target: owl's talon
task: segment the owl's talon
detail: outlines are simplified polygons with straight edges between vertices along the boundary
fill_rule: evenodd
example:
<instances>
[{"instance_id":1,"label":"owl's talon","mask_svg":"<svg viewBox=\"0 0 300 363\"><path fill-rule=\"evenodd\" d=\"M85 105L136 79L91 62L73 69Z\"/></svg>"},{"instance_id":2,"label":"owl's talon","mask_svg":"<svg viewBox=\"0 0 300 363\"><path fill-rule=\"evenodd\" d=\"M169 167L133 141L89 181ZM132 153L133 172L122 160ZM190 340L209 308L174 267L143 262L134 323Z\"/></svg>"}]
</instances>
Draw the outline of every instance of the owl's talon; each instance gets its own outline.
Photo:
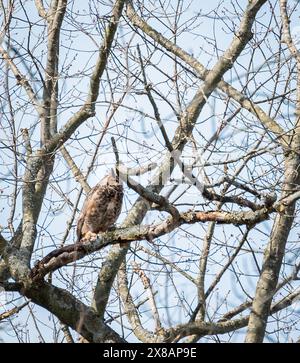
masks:
<instances>
[{"instance_id":1,"label":"owl's talon","mask_svg":"<svg viewBox=\"0 0 300 363\"><path fill-rule=\"evenodd\" d=\"M90 241L92 242L96 240L97 238L97 234L90 231L88 231L84 236L84 238L80 241L85 242Z\"/></svg>"}]
</instances>

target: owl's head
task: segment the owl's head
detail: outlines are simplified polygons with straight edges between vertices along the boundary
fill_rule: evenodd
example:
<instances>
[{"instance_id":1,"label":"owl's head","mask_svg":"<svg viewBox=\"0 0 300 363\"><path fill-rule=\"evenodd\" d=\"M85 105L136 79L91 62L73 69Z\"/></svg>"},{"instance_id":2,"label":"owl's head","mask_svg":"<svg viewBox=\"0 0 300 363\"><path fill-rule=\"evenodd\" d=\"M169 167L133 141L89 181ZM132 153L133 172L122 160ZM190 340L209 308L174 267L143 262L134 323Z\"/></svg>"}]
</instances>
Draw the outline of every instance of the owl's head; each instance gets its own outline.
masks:
<instances>
[{"instance_id":1,"label":"owl's head","mask_svg":"<svg viewBox=\"0 0 300 363\"><path fill-rule=\"evenodd\" d=\"M122 184L122 182L114 169L111 169L110 172L108 172L106 176L102 179L100 183L104 185L104 184L107 185L114 186Z\"/></svg>"}]
</instances>

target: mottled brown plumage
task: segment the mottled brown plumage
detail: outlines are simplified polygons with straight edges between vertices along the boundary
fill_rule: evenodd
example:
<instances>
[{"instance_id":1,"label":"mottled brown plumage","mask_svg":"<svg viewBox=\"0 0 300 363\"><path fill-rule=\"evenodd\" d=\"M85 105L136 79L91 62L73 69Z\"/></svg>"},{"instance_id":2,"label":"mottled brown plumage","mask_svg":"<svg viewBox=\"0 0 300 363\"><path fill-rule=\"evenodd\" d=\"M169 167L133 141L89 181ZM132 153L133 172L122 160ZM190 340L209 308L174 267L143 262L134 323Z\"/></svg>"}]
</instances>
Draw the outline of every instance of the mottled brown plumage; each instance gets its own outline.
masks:
<instances>
[{"instance_id":1,"label":"mottled brown plumage","mask_svg":"<svg viewBox=\"0 0 300 363\"><path fill-rule=\"evenodd\" d=\"M123 196L123 186L119 179L112 175L107 175L94 187L90 191L87 196L77 223L77 242L84 238L88 239L98 233L107 231L111 227L112 227L118 218L121 211Z\"/></svg>"}]
</instances>

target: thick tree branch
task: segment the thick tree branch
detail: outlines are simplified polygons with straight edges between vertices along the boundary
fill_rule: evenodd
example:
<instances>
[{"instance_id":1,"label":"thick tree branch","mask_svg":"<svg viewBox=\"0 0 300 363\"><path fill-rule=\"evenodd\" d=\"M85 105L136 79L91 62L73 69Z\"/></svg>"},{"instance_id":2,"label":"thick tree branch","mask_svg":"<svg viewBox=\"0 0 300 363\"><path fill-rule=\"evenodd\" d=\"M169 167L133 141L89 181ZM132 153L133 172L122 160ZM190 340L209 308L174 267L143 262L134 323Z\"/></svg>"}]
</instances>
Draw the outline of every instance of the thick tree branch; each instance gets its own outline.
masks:
<instances>
[{"instance_id":1,"label":"thick tree branch","mask_svg":"<svg viewBox=\"0 0 300 363\"><path fill-rule=\"evenodd\" d=\"M157 204L160 208L160 210L163 210L171 214L175 219L179 219L179 213L177 209L172 205L169 202L166 198L144 187L131 178L130 177L127 171L127 168L120 164L118 168L120 178L125 182L127 183L128 187L132 189L149 202Z\"/></svg>"},{"instance_id":2,"label":"thick tree branch","mask_svg":"<svg viewBox=\"0 0 300 363\"><path fill-rule=\"evenodd\" d=\"M35 303L43 307L58 317L60 321L75 330L90 342L107 343L118 343L125 342L122 338L102 321L97 315L93 309L82 303L67 291L45 282L39 284L35 284L31 287L22 291L24 295L31 299Z\"/></svg>"},{"instance_id":3,"label":"thick tree branch","mask_svg":"<svg viewBox=\"0 0 300 363\"><path fill-rule=\"evenodd\" d=\"M291 139L291 151L285 155L285 161L284 165L285 171L279 208L276 209L280 212L276 217L269 242L265 250L263 265L261 274L258 281L249 321L247 333L245 342L254 343L263 342L264 337L271 304L276 288L288 238L295 216L295 205L299 195L299 183L300 185L299 166L300 159L299 157L300 135L299 129L300 119L300 56L298 51L293 42L290 31L290 20L287 14L287 0L280 0L280 8L283 30L283 39L286 43L292 55L296 59L297 67L297 87L295 121L294 134Z\"/></svg>"},{"instance_id":4,"label":"thick tree branch","mask_svg":"<svg viewBox=\"0 0 300 363\"><path fill-rule=\"evenodd\" d=\"M44 6L43 1L44 0L35 0L35 4L39 14L39 16L45 19L47 18L47 13Z\"/></svg>"},{"instance_id":5,"label":"thick tree branch","mask_svg":"<svg viewBox=\"0 0 300 363\"><path fill-rule=\"evenodd\" d=\"M128 288L128 284L126 268L124 263L123 263L118 273L118 289L123 302L125 312L128 319L135 335L139 340L145 343L153 343L157 342L158 338L156 335L145 329L142 325L139 315L138 310L137 310L132 297Z\"/></svg>"},{"instance_id":6,"label":"thick tree branch","mask_svg":"<svg viewBox=\"0 0 300 363\"><path fill-rule=\"evenodd\" d=\"M186 52L181 48L166 38L160 33L153 28L140 17L134 9L130 1L128 2L127 11L127 16L134 25L139 28L151 38L158 43L165 49L166 49L178 57L194 69L200 79L205 80L210 71L203 66L198 60ZM245 109L253 114L261 122L265 129L275 134L279 141L282 141L285 146L289 145L289 140L285 132L278 123L270 117L257 105L245 95L240 92L228 83L221 79L217 85L217 87L241 105ZM255 1L253 5L252 11L258 9L254 6L260 6L266 1L260 2ZM251 7L249 6L249 12Z\"/></svg>"},{"instance_id":7,"label":"thick tree branch","mask_svg":"<svg viewBox=\"0 0 300 363\"><path fill-rule=\"evenodd\" d=\"M50 12L52 15L48 20L47 54L47 57L45 73L45 80L43 96L43 114L41 118L41 145L44 145L57 130L57 108L58 104L57 100L58 92L58 66L60 43L60 33L63 20L65 15L67 4L67 0L60 0L55 8L56 9L50 8ZM43 6L40 1L37 5L39 12L43 12Z\"/></svg>"},{"instance_id":8,"label":"thick tree branch","mask_svg":"<svg viewBox=\"0 0 300 363\"><path fill-rule=\"evenodd\" d=\"M250 315L237 319L219 322L217 323L208 323L200 321L185 324L181 324L169 329L165 333L165 342L171 342L175 339L178 340L190 335L196 335L200 338L206 335L210 335L223 334L238 330L246 326L247 326ZM273 314L279 311L287 308L293 304L300 295L300 291L295 291L284 298L278 302L273 304L270 310L270 314Z\"/></svg>"},{"instance_id":9,"label":"thick tree branch","mask_svg":"<svg viewBox=\"0 0 300 363\"><path fill-rule=\"evenodd\" d=\"M290 23L291 23L287 10L287 0L280 0L280 11L283 29L283 40L287 45L292 55L296 60L297 63L300 63L300 53L295 44L292 38L290 28Z\"/></svg>"},{"instance_id":10,"label":"thick tree branch","mask_svg":"<svg viewBox=\"0 0 300 363\"><path fill-rule=\"evenodd\" d=\"M31 155L28 161L24 177L23 198L23 237L21 245L22 259L29 265L32 252L36 236L36 223L38 218L44 195L46 191L48 180L52 170L54 160L52 156L54 149L66 139L60 138L61 134L57 134L49 141L51 150L46 146L42 149ZM99 82L107 61L108 54L116 31L118 21L125 1L117 0L113 12L113 16L108 28L104 42L100 50L98 60L91 78L89 95L87 101L80 111L71 118L64 129L64 134L68 138L72 133L86 118L81 118L83 113L86 117L91 110L95 110L95 102L98 96L99 90ZM60 7L61 11L55 15L52 24L55 35L60 27L65 9L66 1L62 0L56 5ZM48 62L51 66L54 73L57 65L55 50L58 46L53 39L54 43L48 44L52 51L52 56L49 56Z\"/></svg>"},{"instance_id":11,"label":"thick tree branch","mask_svg":"<svg viewBox=\"0 0 300 363\"><path fill-rule=\"evenodd\" d=\"M78 260L91 253L110 245L122 243L128 243L140 240L152 240L161 236L169 233L183 224L191 224L199 222L205 223L211 221L221 224L248 225L253 225L268 219L270 211L264 208L258 211L236 212L214 211L209 212L195 211L191 211L180 214L178 220L171 217L160 223L155 225L138 225L126 228L121 228L99 235L95 241L81 241L80 243L66 246L57 249L51 252L40 261L37 262L30 275L36 279L40 279L48 273L57 269L67 264Z\"/></svg>"},{"instance_id":12,"label":"thick tree branch","mask_svg":"<svg viewBox=\"0 0 300 363\"><path fill-rule=\"evenodd\" d=\"M288 15L287 8L287 0L280 0L280 11L282 23L283 31L283 40L287 45L292 56L296 62L297 71L296 102L296 108L295 112L296 118L295 126L294 131L298 139L300 136L300 52L295 44L291 35L290 26L291 21Z\"/></svg>"},{"instance_id":13,"label":"thick tree branch","mask_svg":"<svg viewBox=\"0 0 300 363\"><path fill-rule=\"evenodd\" d=\"M143 285L145 290L147 290L149 298L149 302L154 320L155 324L155 332L157 333L161 331L163 329L158 310L154 295L155 295L154 291L153 290L151 282L149 278L146 274L142 269L140 265L135 262L133 262L133 266L134 272L138 274Z\"/></svg>"},{"instance_id":14,"label":"thick tree branch","mask_svg":"<svg viewBox=\"0 0 300 363\"><path fill-rule=\"evenodd\" d=\"M264 338L267 321L270 313L270 308L273 297L275 293L283 258L285 252L285 248L294 218L295 206L295 201L293 201L276 216L272 230L270 240L265 250L263 264L261 274L258 281L249 321L246 339L246 343L255 343L262 342ZM299 163L299 156L291 152L285 160L285 179L283 185L282 199L284 199L295 186L299 186L300 178L298 171Z\"/></svg>"},{"instance_id":15,"label":"thick tree branch","mask_svg":"<svg viewBox=\"0 0 300 363\"><path fill-rule=\"evenodd\" d=\"M228 49L224 54L227 57L221 56L211 71L206 74L204 83L201 85L191 101L180 117L180 124L175 132L175 135L172 141L172 149L182 151L190 137L201 111L206 103L208 98L221 80L224 74L229 70L252 36L251 30L256 14L260 8L267 0L250 2L241 23L238 36L235 36ZM98 311L100 316L103 316L113 282L118 270L126 255L128 247L123 246L121 247L113 247L107 257L106 263L100 271L97 283L98 296L101 296L101 309ZM168 152L157 173L148 187L149 190L154 191L159 194L166 180L168 179L174 168L174 160ZM149 203L144 200L139 198L134 205L123 224L124 228L133 225L140 224L147 213L149 209ZM129 11L132 7L130 2L127 3Z\"/></svg>"},{"instance_id":16,"label":"thick tree branch","mask_svg":"<svg viewBox=\"0 0 300 363\"><path fill-rule=\"evenodd\" d=\"M22 256L22 252L12 246L5 249L4 259L9 267L11 275L17 283L12 285L12 291L17 290L23 295L30 299L33 302L43 307L55 315L63 323L75 330L90 342L125 342L122 338L104 323L97 315L94 309L87 306L78 300L71 294L65 290L40 280L41 281L33 281L30 277L30 271L27 265L23 261ZM9 291L9 287L10 283L1 283Z\"/></svg>"},{"instance_id":17,"label":"thick tree branch","mask_svg":"<svg viewBox=\"0 0 300 363\"><path fill-rule=\"evenodd\" d=\"M99 88L100 80L105 69L111 48L122 12L124 6L125 0L116 0L113 8L110 22L105 32L105 36L102 45L101 45L95 67L90 79L89 92L86 100L83 106L76 112L74 116L70 118L63 128L46 143L45 148L46 152L52 152L61 146L64 142L70 138L70 137L78 127L90 117L95 115L95 109L96 103L99 93Z\"/></svg>"}]
</instances>

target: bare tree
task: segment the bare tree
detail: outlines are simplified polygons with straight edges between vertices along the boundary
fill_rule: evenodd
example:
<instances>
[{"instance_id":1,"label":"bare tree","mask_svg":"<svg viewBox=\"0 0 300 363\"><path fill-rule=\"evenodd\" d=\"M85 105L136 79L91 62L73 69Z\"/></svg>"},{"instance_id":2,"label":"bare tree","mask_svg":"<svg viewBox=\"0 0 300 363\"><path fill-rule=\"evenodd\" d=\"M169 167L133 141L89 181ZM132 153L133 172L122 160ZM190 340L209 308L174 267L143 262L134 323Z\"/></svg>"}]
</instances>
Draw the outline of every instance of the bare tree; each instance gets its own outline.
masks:
<instances>
[{"instance_id":1,"label":"bare tree","mask_svg":"<svg viewBox=\"0 0 300 363\"><path fill-rule=\"evenodd\" d=\"M283 342L299 340L299 241L298 200L300 196L299 152L300 144L300 28L294 25L299 6L297 1L244 0L224 3L218 0L203 4L198 1L94 0L83 2L60 0L43 1L1 0L2 23L0 37L1 71L1 173L0 294L5 297L0 302L0 320L6 322L4 340L30 341L145 342L187 342L208 341ZM115 228L92 239L76 243L75 226L85 196L112 166L116 168L124 183L125 193L122 213Z\"/></svg>"}]
</instances>

